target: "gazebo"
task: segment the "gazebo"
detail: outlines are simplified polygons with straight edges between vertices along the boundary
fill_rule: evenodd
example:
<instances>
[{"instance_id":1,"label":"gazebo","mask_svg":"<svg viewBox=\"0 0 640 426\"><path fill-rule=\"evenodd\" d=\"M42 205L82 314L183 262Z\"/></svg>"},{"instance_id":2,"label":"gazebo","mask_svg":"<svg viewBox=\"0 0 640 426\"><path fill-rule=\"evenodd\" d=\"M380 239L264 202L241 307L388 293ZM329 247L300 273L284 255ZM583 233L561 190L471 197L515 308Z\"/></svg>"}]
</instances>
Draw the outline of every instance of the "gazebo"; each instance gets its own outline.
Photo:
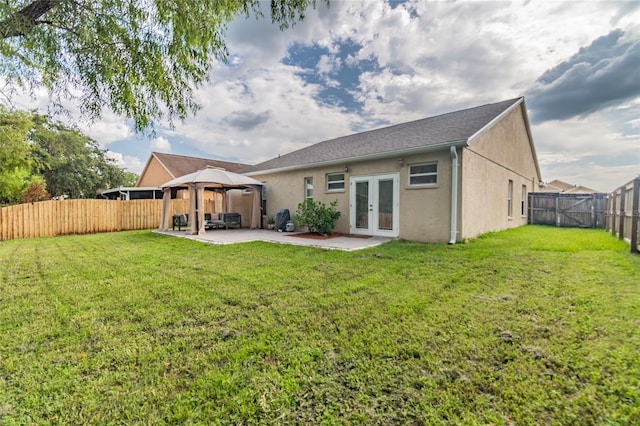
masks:
<instances>
[{"instance_id":1,"label":"gazebo","mask_svg":"<svg viewBox=\"0 0 640 426\"><path fill-rule=\"evenodd\" d=\"M170 225L171 213L171 188L178 188L189 189L189 217L196 219L191 221L186 233L193 235L205 235L205 225L203 203L205 189L224 192L223 210L227 211L226 192L233 189L249 189L253 191L250 228L255 229L260 227L261 188L263 184L259 181L249 177L211 166L208 166L195 172L176 178L161 185L163 192L163 197L160 226L160 231L167 231Z\"/></svg>"}]
</instances>

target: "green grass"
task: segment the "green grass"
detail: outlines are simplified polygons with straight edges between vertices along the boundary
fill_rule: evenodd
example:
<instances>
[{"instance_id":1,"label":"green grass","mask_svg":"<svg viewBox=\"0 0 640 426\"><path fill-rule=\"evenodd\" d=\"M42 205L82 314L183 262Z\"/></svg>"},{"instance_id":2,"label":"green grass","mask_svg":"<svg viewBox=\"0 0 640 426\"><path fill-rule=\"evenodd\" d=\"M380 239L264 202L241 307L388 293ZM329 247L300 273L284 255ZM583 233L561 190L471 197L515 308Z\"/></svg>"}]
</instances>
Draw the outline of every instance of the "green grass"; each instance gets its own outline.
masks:
<instances>
[{"instance_id":1,"label":"green grass","mask_svg":"<svg viewBox=\"0 0 640 426\"><path fill-rule=\"evenodd\" d=\"M145 232L129 232L0 242L0 424L257 424L576 424L640 424L640 256L628 254L629 246L601 230L525 227L482 237L456 246L397 241L360 252L342 252L264 243L217 246Z\"/></svg>"}]
</instances>

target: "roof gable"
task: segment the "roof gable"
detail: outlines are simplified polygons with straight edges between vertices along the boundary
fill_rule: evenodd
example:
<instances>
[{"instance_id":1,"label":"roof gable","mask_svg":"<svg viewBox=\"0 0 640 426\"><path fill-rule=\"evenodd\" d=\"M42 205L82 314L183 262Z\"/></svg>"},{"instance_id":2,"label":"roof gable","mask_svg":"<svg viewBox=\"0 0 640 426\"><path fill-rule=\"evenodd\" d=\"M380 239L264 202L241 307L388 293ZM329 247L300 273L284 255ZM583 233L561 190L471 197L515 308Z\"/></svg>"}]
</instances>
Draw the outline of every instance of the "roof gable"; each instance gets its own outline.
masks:
<instances>
[{"instance_id":1,"label":"roof gable","mask_svg":"<svg viewBox=\"0 0 640 426\"><path fill-rule=\"evenodd\" d=\"M196 171L208 166L211 166L224 169L234 173L243 168L247 167L247 164L231 162L195 157L163 153L152 152L139 177L136 186L140 186L144 182L146 186L153 185L160 185L167 181ZM158 166L168 174L169 178L157 176Z\"/></svg>"},{"instance_id":2,"label":"roof gable","mask_svg":"<svg viewBox=\"0 0 640 426\"><path fill-rule=\"evenodd\" d=\"M597 191L591 188L580 185L576 185L572 184L556 179L550 182L546 183L540 192L547 192L570 193L583 193L587 194L596 193L599 191Z\"/></svg>"},{"instance_id":3,"label":"roof gable","mask_svg":"<svg viewBox=\"0 0 640 426\"><path fill-rule=\"evenodd\" d=\"M547 184L547 186L548 186L555 190L559 190L558 192L566 191L573 188L575 186L573 185L568 183L560 180L555 179Z\"/></svg>"},{"instance_id":4,"label":"roof gable","mask_svg":"<svg viewBox=\"0 0 640 426\"><path fill-rule=\"evenodd\" d=\"M508 109L521 102L522 98L509 100L462 110L342 137L321 142L241 170L242 173L254 174L260 172L308 167L327 163L390 156L400 153L440 148L458 144L463 145L480 132Z\"/></svg>"},{"instance_id":5,"label":"roof gable","mask_svg":"<svg viewBox=\"0 0 640 426\"><path fill-rule=\"evenodd\" d=\"M209 166L220 168L233 172L237 171L248 166L247 164L236 163L204 158L186 156L163 153L153 152L152 154L166 169L174 178L188 174Z\"/></svg>"}]
</instances>

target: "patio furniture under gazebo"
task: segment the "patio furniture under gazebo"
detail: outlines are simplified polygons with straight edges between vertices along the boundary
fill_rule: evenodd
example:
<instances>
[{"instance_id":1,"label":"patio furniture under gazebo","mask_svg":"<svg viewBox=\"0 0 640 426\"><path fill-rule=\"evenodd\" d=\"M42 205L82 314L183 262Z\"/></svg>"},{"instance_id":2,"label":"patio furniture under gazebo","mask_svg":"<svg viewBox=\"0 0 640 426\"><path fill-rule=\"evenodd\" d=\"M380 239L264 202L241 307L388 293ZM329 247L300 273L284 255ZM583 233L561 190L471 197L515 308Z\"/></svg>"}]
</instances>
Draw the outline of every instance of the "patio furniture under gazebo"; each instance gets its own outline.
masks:
<instances>
[{"instance_id":1,"label":"patio furniture under gazebo","mask_svg":"<svg viewBox=\"0 0 640 426\"><path fill-rule=\"evenodd\" d=\"M168 230L171 218L171 188L189 188L189 211L190 223L186 233L193 235L198 234L205 235L205 225L203 203L205 189L223 192L223 210L227 211L226 192L232 189L252 189L253 193L250 225L251 229L259 228L261 215L260 208L262 183L252 178L222 169L209 166L195 172L176 178L161 185L163 192L163 197L160 226L161 231Z\"/></svg>"}]
</instances>

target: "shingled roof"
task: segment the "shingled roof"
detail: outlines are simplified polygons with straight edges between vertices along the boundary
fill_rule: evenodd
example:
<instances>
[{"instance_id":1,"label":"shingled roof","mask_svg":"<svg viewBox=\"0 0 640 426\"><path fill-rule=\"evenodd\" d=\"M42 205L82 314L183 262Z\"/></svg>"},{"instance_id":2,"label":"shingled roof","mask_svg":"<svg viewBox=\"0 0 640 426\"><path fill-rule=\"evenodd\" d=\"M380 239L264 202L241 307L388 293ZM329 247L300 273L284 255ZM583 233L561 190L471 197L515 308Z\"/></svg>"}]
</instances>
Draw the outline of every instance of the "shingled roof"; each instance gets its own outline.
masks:
<instances>
[{"instance_id":1,"label":"shingled roof","mask_svg":"<svg viewBox=\"0 0 640 426\"><path fill-rule=\"evenodd\" d=\"M174 178L182 176L196 171L208 166L218 167L232 172L236 172L239 170L248 166L247 164L236 163L204 158L177 155L164 153L152 152L152 156L156 158Z\"/></svg>"},{"instance_id":2,"label":"shingled roof","mask_svg":"<svg viewBox=\"0 0 640 426\"><path fill-rule=\"evenodd\" d=\"M439 148L455 145L466 145L472 137L482 131L508 110L523 102L523 97L471 108L449 113L324 141L243 169L240 173L251 174L288 170L316 165L327 165L335 162L363 160Z\"/></svg>"}]
</instances>

